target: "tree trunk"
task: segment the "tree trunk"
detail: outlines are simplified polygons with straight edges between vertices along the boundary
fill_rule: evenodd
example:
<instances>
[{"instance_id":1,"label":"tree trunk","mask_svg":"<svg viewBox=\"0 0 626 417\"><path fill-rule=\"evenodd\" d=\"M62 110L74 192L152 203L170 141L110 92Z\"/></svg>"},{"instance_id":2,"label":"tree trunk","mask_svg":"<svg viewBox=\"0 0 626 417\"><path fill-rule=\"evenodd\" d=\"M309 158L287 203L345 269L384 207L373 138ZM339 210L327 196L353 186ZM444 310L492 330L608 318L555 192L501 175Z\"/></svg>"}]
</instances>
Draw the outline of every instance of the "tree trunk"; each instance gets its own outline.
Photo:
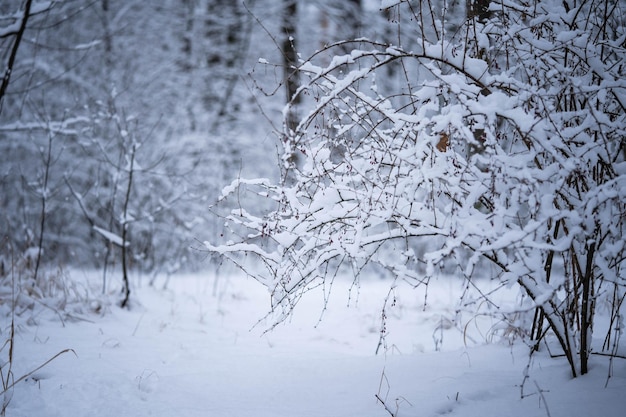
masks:
<instances>
[{"instance_id":1,"label":"tree trunk","mask_svg":"<svg viewBox=\"0 0 626 417\"><path fill-rule=\"evenodd\" d=\"M480 22L485 22L489 18L491 14L489 10L490 0L467 0L466 3L467 12L467 16L470 20L476 18Z\"/></svg>"},{"instance_id":2,"label":"tree trunk","mask_svg":"<svg viewBox=\"0 0 626 417\"><path fill-rule=\"evenodd\" d=\"M346 5L345 18L350 31L349 36L350 39L355 39L361 36L362 21L362 7L361 0L348 0Z\"/></svg>"},{"instance_id":3,"label":"tree trunk","mask_svg":"<svg viewBox=\"0 0 626 417\"><path fill-rule=\"evenodd\" d=\"M291 104L290 112L287 116L287 126L288 131L294 131L297 124L297 106L301 99L295 94L299 85L299 75L297 70L298 62L295 37L296 33L297 0L284 0L284 10L281 30L283 37L282 42L283 62L284 66L283 79L286 95L286 101Z\"/></svg>"},{"instance_id":4,"label":"tree trunk","mask_svg":"<svg viewBox=\"0 0 626 417\"><path fill-rule=\"evenodd\" d=\"M40 226L40 232L38 242L38 249L34 273L34 279L37 284L39 284L38 274L43 253L43 246L47 212L47 203L49 195L48 186L50 171L50 166L52 162L52 133L48 133L48 144L46 153L44 156L44 169L43 182L41 186L41 203Z\"/></svg>"},{"instance_id":5,"label":"tree trunk","mask_svg":"<svg viewBox=\"0 0 626 417\"><path fill-rule=\"evenodd\" d=\"M27 0L25 4L23 15L19 27L15 36L15 40L11 49L6 68L0 86L0 114L2 111L2 100L4 96L10 80L13 68L17 54L23 35L25 31L31 8L32 0Z\"/></svg>"},{"instance_id":6,"label":"tree trunk","mask_svg":"<svg viewBox=\"0 0 626 417\"><path fill-rule=\"evenodd\" d=\"M135 154L136 154L136 145L133 143L131 150L128 181L123 209L122 228L122 258L123 280L124 287L123 289L124 297L121 303L122 308L126 307L128 304L130 296L130 287L128 273L127 245L128 223L128 207L131 196L131 191L133 178Z\"/></svg>"},{"instance_id":7,"label":"tree trunk","mask_svg":"<svg viewBox=\"0 0 626 417\"><path fill-rule=\"evenodd\" d=\"M596 247L595 243L590 243L587 249L587 255L585 272L582 278L582 291L581 314L581 329L580 352L581 374L586 374L588 371L588 362L590 351L590 346L592 333L593 307L593 259Z\"/></svg>"}]
</instances>

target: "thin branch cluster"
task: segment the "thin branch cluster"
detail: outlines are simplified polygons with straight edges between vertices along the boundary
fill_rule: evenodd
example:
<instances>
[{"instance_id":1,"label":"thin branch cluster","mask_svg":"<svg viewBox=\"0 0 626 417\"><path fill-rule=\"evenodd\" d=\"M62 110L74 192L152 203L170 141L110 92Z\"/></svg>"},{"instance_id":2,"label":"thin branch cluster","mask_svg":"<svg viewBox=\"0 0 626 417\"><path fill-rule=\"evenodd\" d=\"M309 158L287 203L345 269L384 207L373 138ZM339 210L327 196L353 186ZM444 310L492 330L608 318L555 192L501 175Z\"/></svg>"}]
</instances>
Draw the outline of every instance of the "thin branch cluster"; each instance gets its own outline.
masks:
<instances>
[{"instance_id":1,"label":"thin branch cluster","mask_svg":"<svg viewBox=\"0 0 626 417\"><path fill-rule=\"evenodd\" d=\"M410 9L420 33L418 48L408 51L400 46L359 39L347 55L344 44L329 45L323 53L336 52L330 63L320 65L317 54L300 64L299 71L306 78L297 93L311 106L295 128L284 131L283 181L277 185L259 180L252 185L277 203L274 212L253 214L241 209L227 218L231 225L247 230L241 241L207 247L230 257L242 252L259 255L268 271L253 274L271 290L275 303L290 310L303 292L335 274L343 264L358 275L364 267L377 267L398 278L424 283L443 270L476 281L488 270L505 285L519 285L537 309L531 334L537 345L549 331L564 350L574 376L587 372L595 310L604 299L611 306L608 340L616 341L621 331L620 308L624 299L626 191L626 59L623 3L610 1L570 2L543 0L537 1L492 2L489 11L476 16L469 12L461 26L452 31L441 13L428 9ZM388 83L389 70L399 75L400 83ZM241 188L241 180L225 191L225 196Z\"/></svg>"}]
</instances>

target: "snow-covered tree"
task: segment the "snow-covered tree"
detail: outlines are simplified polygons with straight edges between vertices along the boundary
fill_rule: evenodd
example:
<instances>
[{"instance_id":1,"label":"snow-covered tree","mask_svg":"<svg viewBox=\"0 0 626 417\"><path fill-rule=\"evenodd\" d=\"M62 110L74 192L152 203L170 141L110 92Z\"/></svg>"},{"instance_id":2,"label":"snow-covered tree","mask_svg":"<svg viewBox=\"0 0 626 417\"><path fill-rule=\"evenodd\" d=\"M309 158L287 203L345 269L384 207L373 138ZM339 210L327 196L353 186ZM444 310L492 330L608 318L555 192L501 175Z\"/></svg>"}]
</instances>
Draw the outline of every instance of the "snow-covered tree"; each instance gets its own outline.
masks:
<instances>
[{"instance_id":1,"label":"snow-covered tree","mask_svg":"<svg viewBox=\"0 0 626 417\"><path fill-rule=\"evenodd\" d=\"M607 0L580 2L555 0L523 1L492 1L487 12L469 9L462 20L444 2L429 9L428 3L384 0L381 5L396 14L410 13L419 39L409 50L400 45L360 39L348 54L343 43L328 46L323 53L334 55L330 63L321 62L319 52L298 64L303 81L296 94L309 98L311 107L294 129L284 130L283 182L238 179L223 191L223 199L238 196L244 188L274 201L276 209L266 212L242 205L226 219L238 237L224 244L206 243L208 249L230 257L271 290L274 307L288 314L306 290L332 279L342 265L350 268L357 278L363 269L373 267L420 286L443 270L479 286L477 279L490 269L503 285L518 285L530 300L529 311L537 309L531 335L535 346L549 334L554 336L566 356L573 376L587 373L595 309L610 305L610 321L603 348L615 352L622 329L621 307L626 294L624 290L626 195L626 70L624 2ZM378 87L389 65L400 69L404 81L395 91ZM267 269L260 271L247 267L239 253L258 255ZM296 164L292 155L299 154L301 162Z\"/></svg>"}]
</instances>

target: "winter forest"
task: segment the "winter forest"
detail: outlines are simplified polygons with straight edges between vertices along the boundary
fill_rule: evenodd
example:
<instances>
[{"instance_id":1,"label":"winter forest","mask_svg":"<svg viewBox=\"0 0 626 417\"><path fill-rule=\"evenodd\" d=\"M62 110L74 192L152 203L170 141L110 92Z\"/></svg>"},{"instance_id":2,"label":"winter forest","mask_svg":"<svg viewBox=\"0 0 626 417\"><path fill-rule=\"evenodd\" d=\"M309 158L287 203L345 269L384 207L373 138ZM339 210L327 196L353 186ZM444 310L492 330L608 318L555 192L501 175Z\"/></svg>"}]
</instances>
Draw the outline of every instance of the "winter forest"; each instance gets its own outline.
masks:
<instances>
[{"instance_id":1,"label":"winter forest","mask_svg":"<svg viewBox=\"0 0 626 417\"><path fill-rule=\"evenodd\" d=\"M626 287L626 21L625 0L281 0L3 0L0 11L0 415L15 416L437 416L621 416L626 408L626 345L623 340Z\"/></svg>"}]
</instances>

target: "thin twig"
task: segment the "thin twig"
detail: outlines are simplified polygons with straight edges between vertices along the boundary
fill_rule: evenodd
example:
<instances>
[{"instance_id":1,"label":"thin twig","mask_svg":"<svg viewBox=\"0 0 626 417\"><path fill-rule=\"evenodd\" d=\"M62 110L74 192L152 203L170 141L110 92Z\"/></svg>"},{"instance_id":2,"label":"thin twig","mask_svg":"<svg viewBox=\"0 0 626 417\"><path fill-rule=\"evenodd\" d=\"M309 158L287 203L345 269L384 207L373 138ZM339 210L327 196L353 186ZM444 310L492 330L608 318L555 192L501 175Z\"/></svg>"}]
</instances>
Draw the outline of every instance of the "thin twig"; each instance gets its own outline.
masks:
<instances>
[{"instance_id":1,"label":"thin twig","mask_svg":"<svg viewBox=\"0 0 626 417\"><path fill-rule=\"evenodd\" d=\"M74 353L75 356L78 357L77 353L72 349L69 348L59 352L55 355L33 370L22 376L10 384L8 384L0 394L1 396L17 384L22 381L29 377L38 371L46 366L55 359L63 354L70 352Z\"/></svg>"},{"instance_id":2,"label":"thin twig","mask_svg":"<svg viewBox=\"0 0 626 417\"><path fill-rule=\"evenodd\" d=\"M535 385L537 388L539 396L545 407L547 416L550 417L552 417L551 416L548 405L545 398L543 394L544 390L541 389L536 381L533 381Z\"/></svg>"},{"instance_id":3,"label":"thin twig","mask_svg":"<svg viewBox=\"0 0 626 417\"><path fill-rule=\"evenodd\" d=\"M396 414L391 410L389 408L386 403L382 400L378 394L375 394L376 399L382 404L384 408L392 417L396 417Z\"/></svg>"}]
</instances>

